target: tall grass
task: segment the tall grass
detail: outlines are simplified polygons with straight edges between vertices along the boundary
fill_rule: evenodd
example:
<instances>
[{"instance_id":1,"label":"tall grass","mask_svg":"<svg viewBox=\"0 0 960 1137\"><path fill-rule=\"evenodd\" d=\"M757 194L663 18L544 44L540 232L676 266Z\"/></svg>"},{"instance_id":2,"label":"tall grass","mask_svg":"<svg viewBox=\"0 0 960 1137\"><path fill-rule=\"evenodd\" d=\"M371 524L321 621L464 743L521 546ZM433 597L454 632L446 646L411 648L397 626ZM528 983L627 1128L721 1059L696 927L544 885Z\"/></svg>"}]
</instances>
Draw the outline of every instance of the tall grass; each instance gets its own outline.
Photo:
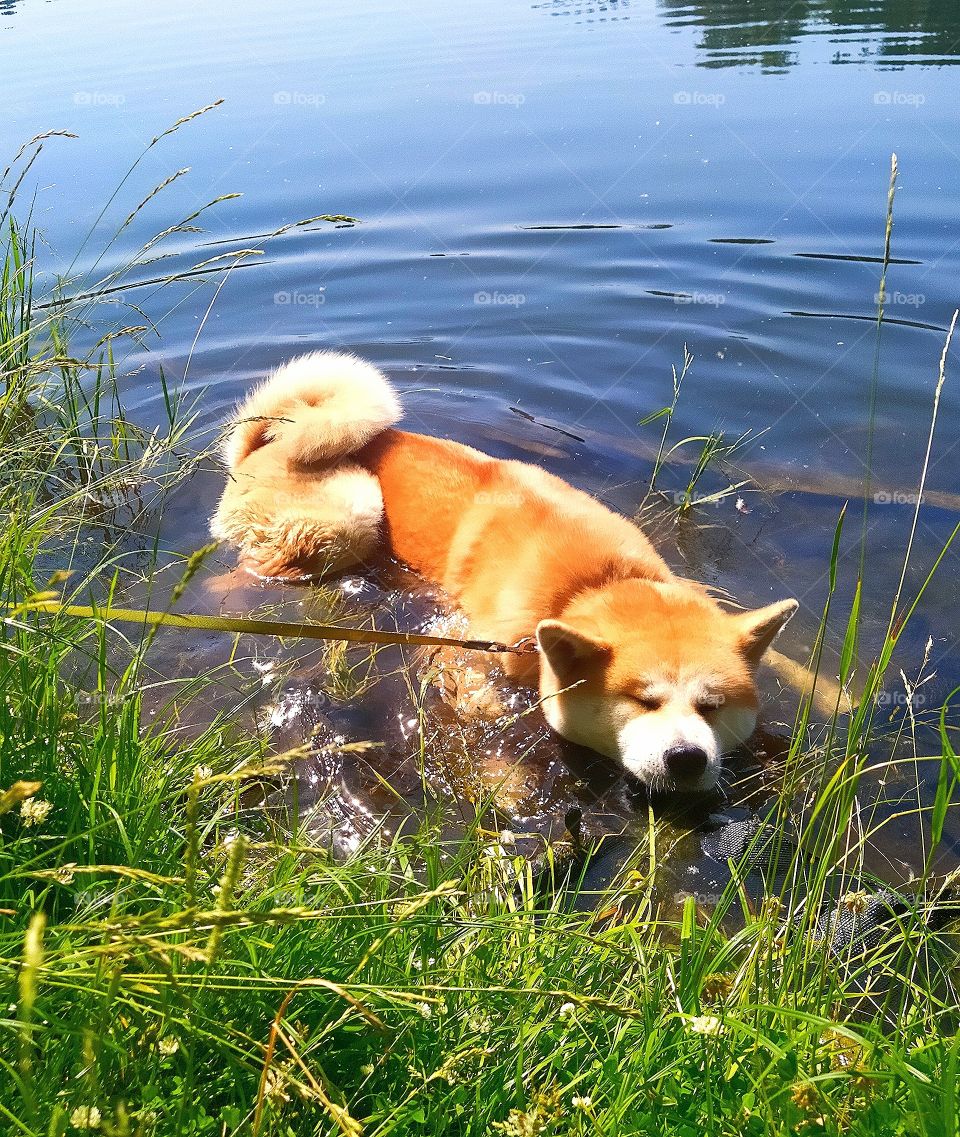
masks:
<instances>
[{"instance_id":1,"label":"tall grass","mask_svg":"<svg viewBox=\"0 0 960 1137\"><path fill-rule=\"evenodd\" d=\"M901 598L855 713L814 730L809 704L802 705L773 818L794 843L763 831L736 864L718 902L706 908L689 896L678 911L662 896L660 831L652 816L645 840L603 894L588 895L574 872L545 885L507 835L474 825L454 843L431 821L399 837L373 839L338 863L293 810L255 804L294 776L300 753L275 754L230 714L186 734L180 719L204 683L173 687L156 717L145 714L145 693L156 688L149 643L65 614L27 614L21 606L51 583L75 597L109 598L132 566L111 519L179 476L169 454L187 426L173 397L167 434L146 437L123 417L110 341L83 360L71 359L57 307L39 308L33 296L34 245L30 231L10 222L5 232L0 317L3 404L0 408L0 599L6 612L0 654L0 1132L38 1137L76 1133L298 1137L307 1134L956 1134L958 1043L953 947L942 926L953 883L927 875L896 901L880 936L856 932L876 888L861 864L869 829L859 804L874 733L871 715L903 623L921 597ZM930 864L960 772L944 714L939 752L916 758L940 764L940 789L929 809ZM858 610L845 614L844 682L854 669ZM839 527L824 629L833 624ZM90 553L91 519L100 537Z\"/></svg>"}]
</instances>

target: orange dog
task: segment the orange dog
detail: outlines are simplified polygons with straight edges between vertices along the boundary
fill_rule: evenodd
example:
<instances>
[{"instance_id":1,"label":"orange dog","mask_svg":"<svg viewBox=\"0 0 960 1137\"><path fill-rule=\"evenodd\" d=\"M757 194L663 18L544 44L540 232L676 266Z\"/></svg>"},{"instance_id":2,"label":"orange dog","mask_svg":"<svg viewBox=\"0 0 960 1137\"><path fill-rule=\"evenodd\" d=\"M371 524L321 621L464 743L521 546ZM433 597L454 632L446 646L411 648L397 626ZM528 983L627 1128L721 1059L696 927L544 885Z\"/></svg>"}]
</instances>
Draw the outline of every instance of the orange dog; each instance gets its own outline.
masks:
<instances>
[{"instance_id":1,"label":"orange dog","mask_svg":"<svg viewBox=\"0 0 960 1137\"><path fill-rule=\"evenodd\" d=\"M238 546L244 567L262 576L304 580L366 561L380 551L388 551L444 590L466 615L473 636L510 643L535 634L540 653L505 657L508 676L539 687L544 716L558 734L614 759L653 789L705 790L717 785L722 757L753 733L757 711L755 673L760 659L798 605L789 599L752 612L726 612L701 585L676 577L636 526L558 478L524 462L496 460L465 445L392 429L403 413L394 391L378 369L348 354L319 352L290 361L250 395L237 414L223 449L230 477L212 524L213 535Z\"/></svg>"}]
</instances>

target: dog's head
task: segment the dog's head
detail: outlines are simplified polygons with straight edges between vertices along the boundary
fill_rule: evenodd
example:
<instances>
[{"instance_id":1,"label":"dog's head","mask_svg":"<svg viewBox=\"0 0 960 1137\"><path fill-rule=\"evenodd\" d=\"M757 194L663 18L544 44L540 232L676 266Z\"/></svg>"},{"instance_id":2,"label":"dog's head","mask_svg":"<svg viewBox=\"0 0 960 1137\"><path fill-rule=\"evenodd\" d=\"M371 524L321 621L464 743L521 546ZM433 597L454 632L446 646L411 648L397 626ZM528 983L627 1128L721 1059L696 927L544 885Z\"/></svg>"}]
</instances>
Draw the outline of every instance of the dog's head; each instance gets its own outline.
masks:
<instances>
[{"instance_id":1,"label":"dog's head","mask_svg":"<svg viewBox=\"0 0 960 1137\"><path fill-rule=\"evenodd\" d=\"M541 653L540 687L545 719L561 736L615 759L652 790L705 791L717 786L722 756L747 739L754 729L757 714L756 669L761 658L798 605L791 599L752 612L727 612L695 584L622 580L574 598L558 620L542 620L536 631Z\"/></svg>"}]
</instances>

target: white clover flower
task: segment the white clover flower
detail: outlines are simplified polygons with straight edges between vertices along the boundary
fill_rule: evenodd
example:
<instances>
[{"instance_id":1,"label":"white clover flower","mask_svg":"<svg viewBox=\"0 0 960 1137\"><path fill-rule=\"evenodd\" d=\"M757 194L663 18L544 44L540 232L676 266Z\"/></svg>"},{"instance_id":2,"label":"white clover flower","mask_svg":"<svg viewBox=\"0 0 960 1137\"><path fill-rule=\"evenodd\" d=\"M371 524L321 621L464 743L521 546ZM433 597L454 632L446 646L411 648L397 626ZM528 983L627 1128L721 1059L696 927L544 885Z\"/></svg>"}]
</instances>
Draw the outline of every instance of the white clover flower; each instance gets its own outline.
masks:
<instances>
[{"instance_id":1,"label":"white clover flower","mask_svg":"<svg viewBox=\"0 0 960 1137\"><path fill-rule=\"evenodd\" d=\"M171 1056L177 1053L180 1045L179 1040L173 1037L164 1037L158 1041L158 1050L161 1055L167 1056Z\"/></svg>"},{"instance_id":2,"label":"white clover flower","mask_svg":"<svg viewBox=\"0 0 960 1137\"><path fill-rule=\"evenodd\" d=\"M586 1095L573 1095L571 1103L574 1109L586 1111L592 1107L592 1100L590 1096Z\"/></svg>"},{"instance_id":3,"label":"white clover flower","mask_svg":"<svg viewBox=\"0 0 960 1137\"><path fill-rule=\"evenodd\" d=\"M42 824L46 819L52 808L52 802L34 798L28 798L21 803L20 812L21 820L24 827L29 827Z\"/></svg>"},{"instance_id":4,"label":"white clover flower","mask_svg":"<svg viewBox=\"0 0 960 1137\"><path fill-rule=\"evenodd\" d=\"M700 1016L692 1016L688 1022L688 1029L693 1033L711 1036L719 1035L722 1031L723 1025L721 1021L718 1017L711 1015L704 1015Z\"/></svg>"},{"instance_id":5,"label":"white clover flower","mask_svg":"<svg viewBox=\"0 0 960 1137\"><path fill-rule=\"evenodd\" d=\"M70 1116L70 1125L74 1128L80 1130L87 1130L98 1129L101 1124L102 1116L100 1110L95 1106L79 1106L73 1110Z\"/></svg>"},{"instance_id":6,"label":"white clover flower","mask_svg":"<svg viewBox=\"0 0 960 1137\"><path fill-rule=\"evenodd\" d=\"M425 1019L430 1019L432 1016L433 1010L430 1004L425 1002L422 1002L417 1005L417 1009L420 1015Z\"/></svg>"},{"instance_id":7,"label":"white clover flower","mask_svg":"<svg viewBox=\"0 0 960 1137\"><path fill-rule=\"evenodd\" d=\"M566 1002L559 1007L558 1017L563 1020L574 1019L576 1012L576 1005L572 1002Z\"/></svg>"}]
</instances>

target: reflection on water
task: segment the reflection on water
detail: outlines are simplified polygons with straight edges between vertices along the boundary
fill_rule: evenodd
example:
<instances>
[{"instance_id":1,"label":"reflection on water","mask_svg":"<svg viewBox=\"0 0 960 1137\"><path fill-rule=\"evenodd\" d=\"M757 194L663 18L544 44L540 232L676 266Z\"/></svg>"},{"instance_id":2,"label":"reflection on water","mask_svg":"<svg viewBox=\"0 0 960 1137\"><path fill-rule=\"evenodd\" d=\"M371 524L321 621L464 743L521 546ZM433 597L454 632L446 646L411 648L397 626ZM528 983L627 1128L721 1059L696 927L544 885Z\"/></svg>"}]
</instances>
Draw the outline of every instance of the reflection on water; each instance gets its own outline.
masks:
<instances>
[{"instance_id":1,"label":"reflection on water","mask_svg":"<svg viewBox=\"0 0 960 1137\"><path fill-rule=\"evenodd\" d=\"M577 24L604 23L628 20L633 15L639 14L635 10L631 12L631 0L602 0L594 3L589 0L540 0L532 5L533 9L543 11L555 16L569 17Z\"/></svg>"},{"instance_id":2,"label":"reflection on water","mask_svg":"<svg viewBox=\"0 0 960 1137\"><path fill-rule=\"evenodd\" d=\"M704 30L697 46L704 54L700 66L717 68L753 64L768 72L781 72L798 62L797 44L803 35L827 35L836 47L830 61L837 63L884 63L897 66L910 63L955 63L960 49L960 11L954 0L868 0L852 4L825 0L799 0L786 4L773 0L704 0L688 3L658 0L670 23L676 26L696 25Z\"/></svg>"}]
</instances>

